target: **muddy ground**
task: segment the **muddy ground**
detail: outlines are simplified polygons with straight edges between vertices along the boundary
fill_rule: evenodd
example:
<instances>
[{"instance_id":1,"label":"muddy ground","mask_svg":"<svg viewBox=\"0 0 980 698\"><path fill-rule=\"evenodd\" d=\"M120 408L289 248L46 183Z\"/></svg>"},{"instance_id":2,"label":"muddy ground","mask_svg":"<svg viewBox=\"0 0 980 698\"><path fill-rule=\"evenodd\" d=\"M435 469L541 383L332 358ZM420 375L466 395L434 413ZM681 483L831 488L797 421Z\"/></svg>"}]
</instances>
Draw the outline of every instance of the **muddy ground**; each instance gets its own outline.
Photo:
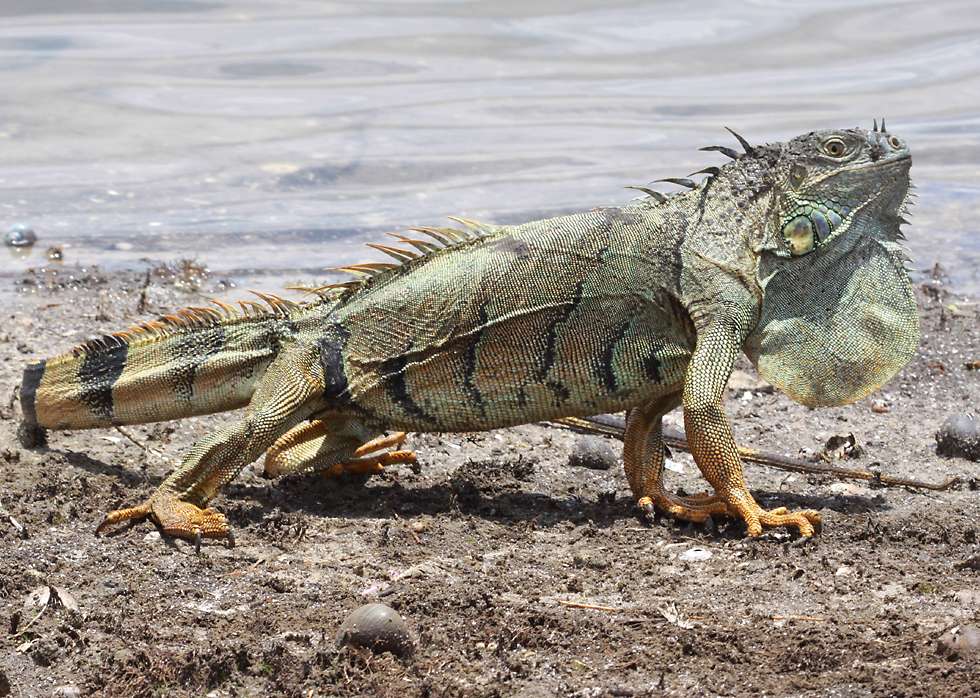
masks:
<instances>
[{"instance_id":1,"label":"muddy ground","mask_svg":"<svg viewBox=\"0 0 980 698\"><path fill-rule=\"evenodd\" d=\"M65 349L76 341L190 303L226 288L191 268L116 275L70 268L27 276L5 297L0 350L0 696L107 695L645 696L650 695L978 695L980 656L943 650L942 633L957 626L980 625L979 464L936 456L934 432L949 414L977 410L980 372L966 366L980 358L978 307L946 294L936 282L920 292L924 334L918 356L885 390L850 407L812 411L766 391L732 390L727 405L741 443L789 455L820 450L831 436L853 433L865 453L848 465L880 467L887 474L938 481L956 475L965 481L954 491L922 492L747 466L751 488L764 505L820 509L823 531L804 547L783 531L748 541L739 522L722 523L717 533L665 521L646 527L634 515L622 469L592 470L568 462L587 437L539 424L489 433L410 436L421 463L419 473L401 465L363 485L298 476L271 483L250 468L215 501L237 531L237 548L206 542L200 554L185 542L167 543L147 523L111 539L93 536L104 511L143 500L192 441L232 415L115 430L52 434L48 450L24 450L14 436L20 413L12 400L25 360ZM378 600L398 609L418 637L412 660L335 647L334 633L353 608ZM704 489L689 455L677 453L669 484L693 492Z\"/></svg>"}]
</instances>

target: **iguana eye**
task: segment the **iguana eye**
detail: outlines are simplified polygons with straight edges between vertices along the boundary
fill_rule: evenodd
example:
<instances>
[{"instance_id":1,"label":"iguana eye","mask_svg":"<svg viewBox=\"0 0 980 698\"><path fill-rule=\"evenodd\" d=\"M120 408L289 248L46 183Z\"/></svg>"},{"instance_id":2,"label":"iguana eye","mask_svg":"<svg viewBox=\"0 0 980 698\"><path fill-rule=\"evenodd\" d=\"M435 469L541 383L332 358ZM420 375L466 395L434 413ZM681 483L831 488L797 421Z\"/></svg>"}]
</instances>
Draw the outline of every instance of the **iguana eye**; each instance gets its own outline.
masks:
<instances>
[{"instance_id":1,"label":"iguana eye","mask_svg":"<svg viewBox=\"0 0 980 698\"><path fill-rule=\"evenodd\" d=\"M894 149L901 149L902 145L901 141L897 137L893 136L889 136L888 141L889 145Z\"/></svg>"},{"instance_id":2,"label":"iguana eye","mask_svg":"<svg viewBox=\"0 0 980 698\"><path fill-rule=\"evenodd\" d=\"M790 251L793 256L800 256L813 250L815 245L815 235L811 221L805 216L797 216L784 226L783 233L790 247Z\"/></svg>"},{"instance_id":3,"label":"iguana eye","mask_svg":"<svg viewBox=\"0 0 980 698\"><path fill-rule=\"evenodd\" d=\"M842 139L835 137L825 141L822 147L825 154L831 157L838 158L842 157L847 151L847 147Z\"/></svg>"}]
</instances>

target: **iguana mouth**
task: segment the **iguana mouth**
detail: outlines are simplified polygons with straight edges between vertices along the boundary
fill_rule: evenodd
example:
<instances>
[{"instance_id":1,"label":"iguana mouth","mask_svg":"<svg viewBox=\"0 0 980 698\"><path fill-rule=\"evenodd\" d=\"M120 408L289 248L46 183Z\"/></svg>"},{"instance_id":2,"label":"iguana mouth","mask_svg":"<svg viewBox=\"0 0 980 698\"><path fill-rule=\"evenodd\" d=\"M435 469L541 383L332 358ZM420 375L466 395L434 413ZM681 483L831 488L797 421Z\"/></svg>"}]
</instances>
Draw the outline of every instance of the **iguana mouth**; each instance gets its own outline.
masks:
<instances>
[{"instance_id":1,"label":"iguana mouth","mask_svg":"<svg viewBox=\"0 0 980 698\"><path fill-rule=\"evenodd\" d=\"M844 172L856 172L868 169L881 169L891 167L911 161L911 154L904 154L899 156L877 161L864 163L840 169L832 174L835 176Z\"/></svg>"}]
</instances>

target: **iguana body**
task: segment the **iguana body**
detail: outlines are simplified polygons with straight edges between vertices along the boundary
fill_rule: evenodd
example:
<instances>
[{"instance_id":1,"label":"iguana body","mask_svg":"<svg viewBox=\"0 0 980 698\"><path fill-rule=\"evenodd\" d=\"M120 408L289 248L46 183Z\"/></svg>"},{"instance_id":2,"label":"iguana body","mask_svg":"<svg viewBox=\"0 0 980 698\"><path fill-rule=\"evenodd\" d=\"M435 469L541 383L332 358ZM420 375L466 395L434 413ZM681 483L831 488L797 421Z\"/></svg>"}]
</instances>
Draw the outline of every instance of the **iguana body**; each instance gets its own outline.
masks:
<instances>
[{"instance_id":1,"label":"iguana body","mask_svg":"<svg viewBox=\"0 0 980 698\"><path fill-rule=\"evenodd\" d=\"M150 515L169 533L188 537L225 535L229 530L221 514L201 508L246 465L265 453L270 476L306 469L371 472L388 463L412 461L411 451L378 452L401 443L402 434L383 438L384 431L472 431L558 418L629 409L623 461L637 504L694 521L726 513L744 518L751 536L767 525L786 525L812 536L817 512L763 511L749 494L721 398L735 359L744 348L766 378L806 405L842 404L866 396L894 374L913 354L918 338L917 314L899 239L899 213L908 193L909 150L895 137L877 129L809 133L785 144L750 148L743 154L715 147L735 159L722 168L708 168L709 177L687 192L667 198L656 193L627 205L512 226L492 227L465 221L466 230L419 228L435 242L398 236L405 248L378 246L401 263L350 266L362 280L316 289L316 301L298 304L265 295L267 306L192 308L27 368L22 391L26 433L37 427L70 429L147 422L245 407L241 422L201 439L144 506L110 513L101 526ZM682 403L692 454L716 493L697 497L670 496L662 486L661 416Z\"/></svg>"}]
</instances>

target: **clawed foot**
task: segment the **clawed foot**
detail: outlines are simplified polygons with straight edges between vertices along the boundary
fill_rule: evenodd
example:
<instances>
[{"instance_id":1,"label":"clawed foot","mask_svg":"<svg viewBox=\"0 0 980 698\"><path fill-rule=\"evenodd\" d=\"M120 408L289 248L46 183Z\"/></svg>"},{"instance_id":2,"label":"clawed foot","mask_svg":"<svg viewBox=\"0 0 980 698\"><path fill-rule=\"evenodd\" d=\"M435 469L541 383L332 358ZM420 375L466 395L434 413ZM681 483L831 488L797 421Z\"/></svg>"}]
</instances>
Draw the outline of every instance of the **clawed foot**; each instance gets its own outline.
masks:
<instances>
[{"instance_id":1,"label":"clawed foot","mask_svg":"<svg viewBox=\"0 0 980 698\"><path fill-rule=\"evenodd\" d=\"M738 514L745 520L748 530L748 536L753 537L761 535L763 531L763 526L790 527L796 527L801 537L808 538L814 536L815 528L821 525L821 515L815 510L804 510L791 512L785 507L780 507L766 511L756 505L752 507L747 507Z\"/></svg>"},{"instance_id":2,"label":"clawed foot","mask_svg":"<svg viewBox=\"0 0 980 698\"><path fill-rule=\"evenodd\" d=\"M709 521L713 515L728 515L728 507L718 496L706 494L691 496L670 495L662 491L652 497L642 497L637 501L637 506L648 520L652 520L657 510L681 520L702 523Z\"/></svg>"},{"instance_id":3,"label":"clawed foot","mask_svg":"<svg viewBox=\"0 0 980 698\"><path fill-rule=\"evenodd\" d=\"M333 464L323 469L324 477L335 477L345 475L364 475L368 476L382 472L385 466L396 464L409 464L414 465L418 462L414 451L404 450L395 450L375 455L356 458Z\"/></svg>"},{"instance_id":4,"label":"clawed foot","mask_svg":"<svg viewBox=\"0 0 980 698\"><path fill-rule=\"evenodd\" d=\"M766 511L753 502L747 505L729 505L718 496L705 494L689 497L673 496L662 492L652 497L641 497L636 504L647 520L652 520L657 509L677 519L699 523L711 523L714 515L723 515L741 518L746 522L748 536L756 537L762 534L763 526L774 527L796 527L801 537L806 538L812 537L822 521L820 514L813 510L790 512L785 506Z\"/></svg>"},{"instance_id":5,"label":"clawed foot","mask_svg":"<svg viewBox=\"0 0 980 698\"><path fill-rule=\"evenodd\" d=\"M397 464L409 464L413 466L417 464L417 458L413 450L399 450L406 438L406 432L397 432L390 435L379 437L363 444L354 451L354 458L330 465L322 469L323 475L327 477L350 476L368 476L382 472L385 466ZM395 450L377 453L386 448L394 448Z\"/></svg>"},{"instance_id":6,"label":"clawed foot","mask_svg":"<svg viewBox=\"0 0 980 698\"><path fill-rule=\"evenodd\" d=\"M160 529L162 534L193 541L198 549L202 538L224 538L234 545L234 539L230 528L224 515L211 508L202 509L188 502L182 501L170 494L155 494L143 504L136 507L115 510L107 514L95 531L97 535L103 533L108 529L124 522L136 523L148 519L152 520Z\"/></svg>"}]
</instances>

